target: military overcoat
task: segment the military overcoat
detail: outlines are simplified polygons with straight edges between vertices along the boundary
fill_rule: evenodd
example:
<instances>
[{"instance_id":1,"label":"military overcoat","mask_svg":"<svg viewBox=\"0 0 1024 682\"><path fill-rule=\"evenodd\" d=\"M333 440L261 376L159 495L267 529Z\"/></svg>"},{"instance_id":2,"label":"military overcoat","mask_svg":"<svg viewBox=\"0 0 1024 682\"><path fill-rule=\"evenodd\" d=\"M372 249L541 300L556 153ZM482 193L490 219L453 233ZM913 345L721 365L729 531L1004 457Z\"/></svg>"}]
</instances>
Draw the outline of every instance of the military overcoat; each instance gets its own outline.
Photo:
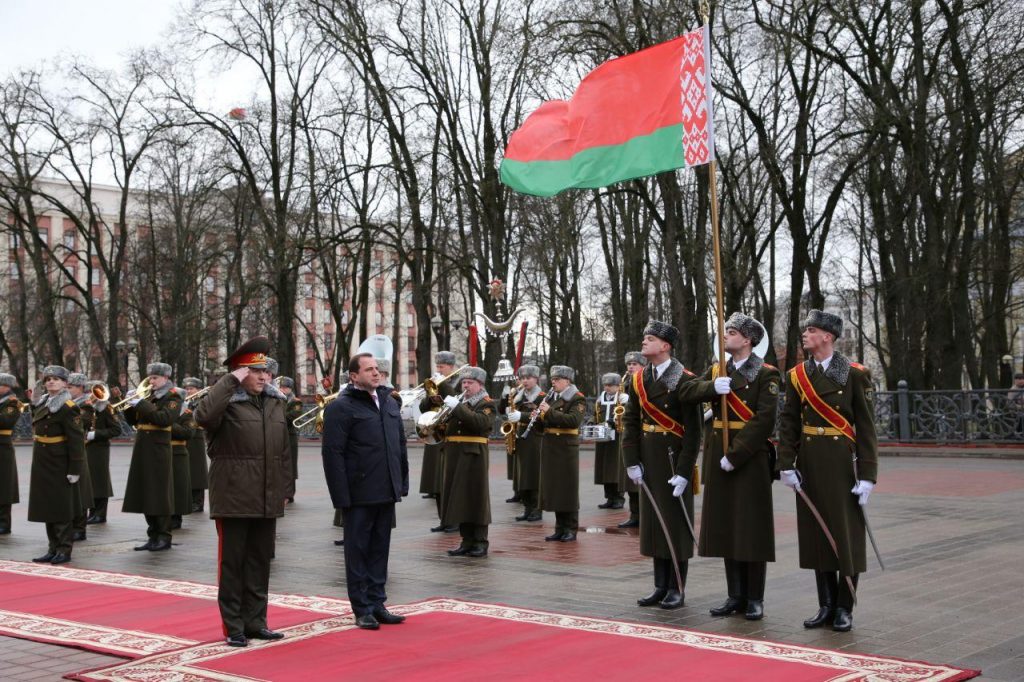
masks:
<instances>
[{"instance_id":1,"label":"military overcoat","mask_svg":"<svg viewBox=\"0 0 1024 682\"><path fill-rule=\"evenodd\" d=\"M579 508L579 429L586 417L587 409L585 395L570 384L567 389L550 400L550 409L538 418L538 423L542 422L544 427L541 454L540 502L542 510L557 512L577 512Z\"/></svg>"},{"instance_id":2,"label":"military overcoat","mask_svg":"<svg viewBox=\"0 0 1024 682\"><path fill-rule=\"evenodd\" d=\"M444 525L457 525L461 522L487 526L491 521L491 514L489 494L489 447L486 440L491 432L496 415L496 407L490 397L485 393L473 402L465 400L454 409L445 429L444 454L444 494L442 502L442 520ZM475 439L484 439L484 442L462 442L462 438Z\"/></svg>"},{"instance_id":3,"label":"military overcoat","mask_svg":"<svg viewBox=\"0 0 1024 682\"><path fill-rule=\"evenodd\" d=\"M13 430L20 418L22 405L12 392L0 399L0 505L8 505L20 502L16 457L13 442Z\"/></svg>"},{"instance_id":4,"label":"military overcoat","mask_svg":"<svg viewBox=\"0 0 1024 682\"><path fill-rule=\"evenodd\" d=\"M93 499L109 498L114 496L110 471L110 440L121 435L121 424L115 412L106 401L95 404L87 404L81 407L85 432L94 431L94 438L86 443L86 453L93 491Z\"/></svg>"},{"instance_id":5,"label":"military overcoat","mask_svg":"<svg viewBox=\"0 0 1024 682\"><path fill-rule=\"evenodd\" d=\"M84 432L79 408L66 392L45 399L33 407L33 429L34 437L28 511L28 521L53 523L70 522L81 513L75 495L75 485L68 482L67 475L81 475L85 464Z\"/></svg>"},{"instance_id":6,"label":"military overcoat","mask_svg":"<svg viewBox=\"0 0 1024 682\"><path fill-rule=\"evenodd\" d=\"M189 442L196 432L196 426L192 410L186 407L182 409L181 413L172 425L172 466L174 481L174 515L187 515L191 513L192 505L191 465L188 447ZM184 399L183 392L178 396Z\"/></svg>"},{"instance_id":7,"label":"military overcoat","mask_svg":"<svg viewBox=\"0 0 1024 682\"><path fill-rule=\"evenodd\" d=\"M125 420L137 430L131 459L122 510L128 513L140 513L157 516L166 516L174 513L174 491L171 430L181 411L181 397L168 386L163 390L156 391L150 398L142 400L125 410Z\"/></svg>"},{"instance_id":8,"label":"military overcoat","mask_svg":"<svg viewBox=\"0 0 1024 682\"><path fill-rule=\"evenodd\" d=\"M443 457L443 442L432 445L425 445L421 469L421 475L419 492L423 494L440 494L442 490L444 474ZM457 379L457 376L438 384L438 396L445 397L458 394L453 379ZM421 400L420 407L421 413L439 409L432 404L428 395Z\"/></svg>"},{"instance_id":9,"label":"military overcoat","mask_svg":"<svg viewBox=\"0 0 1024 682\"><path fill-rule=\"evenodd\" d=\"M515 489L521 491L538 491L540 487L541 454L543 437L543 425L540 419L535 422L533 428L525 438L519 437L525 433L533 411L546 396L546 392L537 388L537 393L531 397L523 393L517 394L515 401L515 409L520 412L520 419L517 425L517 437L515 455Z\"/></svg>"},{"instance_id":10,"label":"military overcoat","mask_svg":"<svg viewBox=\"0 0 1024 682\"><path fill-rule=\"evenodd\" d=\"M622 434L617 433L615 440L595 442L594 483L599 485L608 484L618 484L622 467L619 451L619 442ZM611 396L602 391L595 402L594 419L595 424L606 424L614 430L614 410L617 404L623 404L628 399L625 393L621 393Z\"/></svg>"}]
</instances>

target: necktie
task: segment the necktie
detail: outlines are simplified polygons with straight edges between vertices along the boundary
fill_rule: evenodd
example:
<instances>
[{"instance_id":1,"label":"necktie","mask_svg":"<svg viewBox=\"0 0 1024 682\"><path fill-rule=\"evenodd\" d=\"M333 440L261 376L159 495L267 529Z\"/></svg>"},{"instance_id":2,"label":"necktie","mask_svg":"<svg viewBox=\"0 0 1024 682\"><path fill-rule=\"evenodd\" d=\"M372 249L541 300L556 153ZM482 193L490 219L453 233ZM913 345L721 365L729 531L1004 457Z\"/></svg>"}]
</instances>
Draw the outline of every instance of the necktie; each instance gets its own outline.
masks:
<instances>
[{"instance_id":1,"label":"necktie","mask_svg":"<svg viewBox=\"0 0 1024 682\"><path fill-rule=\"evenodd\" d=\"M727 376L734 372L735 371L735 367L734 363L730 360L727 364L726 368Z\"/></svg>"},{"instance_id":2,"label":"necktie","mask_svg":"<svg viewBox=\"0 0 1024 682\"><path fill-rule=\"evenodd\" d=\"M374 392L372 393L371 394L376 408L379 412L379 400L378 395Z\"/></svg>"}]
</instances>

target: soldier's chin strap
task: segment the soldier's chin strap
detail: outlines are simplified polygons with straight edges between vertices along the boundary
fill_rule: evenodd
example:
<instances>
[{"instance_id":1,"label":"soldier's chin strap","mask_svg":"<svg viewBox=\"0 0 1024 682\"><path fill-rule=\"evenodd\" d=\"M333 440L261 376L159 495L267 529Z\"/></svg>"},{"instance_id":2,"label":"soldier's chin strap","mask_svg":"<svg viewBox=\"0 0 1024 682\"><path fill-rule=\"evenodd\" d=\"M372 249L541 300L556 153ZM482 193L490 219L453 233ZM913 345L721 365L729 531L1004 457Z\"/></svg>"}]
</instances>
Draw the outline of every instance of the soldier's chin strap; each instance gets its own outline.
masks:
<instances>
[{"instance_id":1,"label":"soldier's chin strap","mask_svg":"<svg viewBox=\"0 0 1024 682\"><path fill-rule=\"evenodd\" d=\"M643 478L637 482L648 498L657 519L661 527L667 543L676 579L678 590L681 595L684 591L683 583L679 567L679 563L674 548L673 542L666 523L662 514L658 507L654 497Z\"/></svg>"}]
</instances>

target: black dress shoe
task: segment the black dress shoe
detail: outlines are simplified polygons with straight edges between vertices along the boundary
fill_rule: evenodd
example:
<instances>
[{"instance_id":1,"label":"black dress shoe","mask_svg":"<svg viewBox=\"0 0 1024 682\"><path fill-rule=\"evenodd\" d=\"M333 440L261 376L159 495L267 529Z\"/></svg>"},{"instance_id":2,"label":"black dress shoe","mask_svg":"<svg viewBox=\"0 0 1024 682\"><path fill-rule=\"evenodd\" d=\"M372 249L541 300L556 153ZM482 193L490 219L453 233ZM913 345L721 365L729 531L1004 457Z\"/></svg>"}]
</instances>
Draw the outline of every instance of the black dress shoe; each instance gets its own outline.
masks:
<instances>
[{"instance_id":1,"label":"black dress shoe","mask_svg":"<svg viewBox=\"0 0 1024 682\"><path fill-rule=\"evenodd\" d=\"M527 522L534 522L541 521L543 517L542 512L538 511L535 511L530 513L526 519Z\"/></svg>"},{"instance_id":2,"label":"black dress shoe","mask_svg":"<svg viewBox=\"0 0 1024 682\"><path fill-rule=\"evenodd\" d=\"M556 541L560 541L562 537L563 533L559 531L557 531L550 535L545 537L545 541L550 541L548 542Z\"/></svg>"},{"instance_id":3,"label":"black dress shoe","mask_svg":"<svg viewBox=\"0 0 1024 682\"><path fill-rule=\"evenodd\" d=\"M133 551L146 551L151 550L155 543L153 540L149 540L144 544L139 546L135 546Z\"/></svg>"},{"instance_id":4,"label":"black dress shoe","mask_svg":"<svg viewBox=\"0 0 1024 682\"><path fill-rule=\"evenodd\" d=\"M454 533L459 531L459 529L458 525L451 525L445 527L443 532L448 533Z\"/></svg>"},{"instance_id":5,"label":"black dress shoe","mask_svg":"<svg viewBox=\"0 0 1024 682\"><path fill-rule=\"evenodd\" d=\"M517 503L521 502L521 497L517 494L515 494L511 497L506 499L505 502L508 503Z\"/></svg>"},{"instance_id":6,"label":"black dress shoe","mask_svg":"<svg viewBox=\"0 0 1024 682\"><path fill-rule=\"evenodd\" d=\"M574 532L564 532L559 538L559 542L575 542L577 538L577 534Z\"/></svg>"},{"instance_id":7,"label":"black dress shoe","mask_svg":"<svg viewBox=\"0 0 1024 682\"><path fill-rule=\"evenodd\" d=\"M243 634L238 633L227 636L226 640L226 645L234 647L246 647L248 644L248 638Z\"/></svg>"},{"instance_id":8,"label":"black dress shoe","mask_svg":"<svg viewBox=\"0 0 1024 682\"><path fill-rule=\"evenodd\" d=\"M733 597L728 597L726 601L718 607L714 607L709 610L710 615L717 617L726 616L743 611L746 606L744 599Z\"/></svg>"},{"instance_id":9,"label":"black dress shoe","mask_svg":"<svg viewBox=\"0 0 1024 682\"><path fill-rule=\"evenodd\" d=\"M833 619L835 613L830 605L820 606L818 613L812 617L803 621L803 626L806 628L816 628L821 626Z\"/></svg>"},{"instance_id":10,"label":"black dress shoe","mask_svg":"<svg viewBox=\"0 0 1024 682\"><path fill-rule=\"evenodd\" d=\"M832 630L839 632L847 632L851 630L853 626L852 612L842 607L836 607L835 616L832 625Z\"/></svg>"},{"instance_id":11,"label":"black dress shoe","mask_svg":"<svg viewBox=\"0 0 1024 682\"><path fill-rule=\"evenodd\" d=\"M173 530L177 530L182 528L182 522L180 518L176 518L178 519L173 520L171 525L171 529Z\"/></svg>"},{"instance_id":12,"label":"black dress shoe","mask_svg":"<svg viewBox=\"0 0 1024 682\"><path fill-rule=\"evenodd\" d=\"M0 535L6 535L11 533L11 529L6 527L0 527Z\"/></svg>"},{"instance_id":13,"label":"black dress shoe","mask_svg":"<svg viewBox=\"0 0 1024 682\"><path fill-rule=\"evenodd\" d=\"M516 516L514 520L518 522L528 521L530 516L527 512L523 514L518 516Z\"/></svg>"},{"instance_id":14,"label":"black dress shoe","mask_svg":"<svg viewBox=\"0 0 1024 682\"><path fill-rule=\"evenodd\" d=\"M57 565L70 562L71 558L70 554L60 553L55 553L50 562L52 565Z\"/></svg>"},{"instance_id":15,"label":"black dress shoe","mask_svg":"<svg viewBox=\"0 0 1024 682\"><path fill-rule=\"evenodd\" d=\"M84 530L80 530L74 532L72 536L72 541L75 542L85 541L87 539L87 535Z\"/></svg>"},{"instance_id":16,"label":"black dress shoe","mask_svg":"<svg viewBox=\"0 0 1024 682\"><path fill-rule=\"evenodd\" d=\"M285 638L283 633L273 631L267 628L261 628L258 632L246 634L249 639L270 640L279 640Z\"/></svg>"},{"instance_id":17,"label":"black dress shoe","mask_svg":"<svg viewBox=\"0 0 1024 682\"><path fill-rule=\"evenodd\" d=\"M433 499L434 495L430 493L426 494L421 495L422 500L423 499Z\"/></svg>"},{"instance_id":18,"label":"black dress shoe","mask_svg":"<svg viewBox=\"0 0 1024 682\"><path fill-rule=\"evenodd\" d=\"M150 551L163 551L171 549L172 545L170 541L160 541L152 544L149 548Z\"/></svg>"},{"instance_id":19,"label":"black dress shoe","mask_svg":"<svg viewBox=\"0 0 1024 682\"><path fill-rule=\"evenodd\" d=\"M474 547L467 552L467 556L477 558L486 556L488 552L487 548L479 547Z\"/></svg>"},{"instance_id":20,"label":"black dress shoe","mask_svg":"<svg viewBox=\"0 0 1024 682\"><path fill-rule=\"evenodd\" d=\"M379 607L373 610L372 616L379 624L394 625L403 623L406 619L406 617L401 615L395 614L382 607Z\"/></svg>"},{"instance_id":21,"label":"black dress shoe","mask_svg":"<svg viewBox=\"0 0 1024 682\"><path fill-rule=\"evenodd\" d=\"M631 528L639 526L639 520L631 518L617 525L618 528Z\"/></svg>"},{"instance_id":22,"label":"black dress shoe","mask_svg":"<svg viewBox=\"0 0 1024 682\"><path fill-rule=\"evenodd\" d=\"M340 539L342 540L335 540L334 543L335 546L344 546L344 539Z\"/></svg>"},{"instance_id":23,"label":"black dress shoe","mask_svg":"<svg viewBox=\"0 0 1024 682\"><path fill-rule=\"evenodd\" d=\"M86 525L94 525L99 524L106 523L106 518L96 515L91 515L86 521Z\"/></svg>"},{"instance_id":24,"label":"black dress shoe","mask_svg":"<svg viewBox=\"0 0 1024 682\"><path fill-rule=\"evenodd\" d=\"M372 614L368 613L356 618L356 626L361 629L374 630L379 630L380 624Z\"/></svg>"},{"instance_id":25,"label":"black dress shoe","mask_svg":"<svg viewBox=\"0 0 1024 682\"><path fill-rule=\"evenodd\" d=\"M454 549L448 550L447 553L450 556L462 556L468 554L470 550L465 547L461 546Z\"/></svg>"},{"instance_id":26,"label":"black dress shoe","mask_svg":"<svg viewBox=\"0 0 1024 682\"><path fill-rule=\"evenodd\" d=\"M673 588L669 588L667 591L665 596L659 604L660 608L665 609L674 609L682 607L684 604L684 594Z\"/></svg>"},{"instance_id":27,"label":"black dress shoe","mask_svg":"<svg viewBox=\"0 0 1024 682\"><path fill-rule=\"evenodd\" d=\"M54 557L56 553L48 551L47 553L39 557L33 558L31 562L40 563L50 563Z\"/></svg>"},{"instance_id":28,"label":"black dress shoe","mask_svg":"<svg viewBox=\"0 0 1024 682\"><path fill-rule=\"evenodd\" d=\"M430 528L430 532L445 532L447 527L442 524L437 526L433 527Z\"/></svg>"},{"instance_id":29,"label":"black dress shoe","mask_svg":"<svg viewBox=\"0 0 1024 682\"><path fill-rule=\"evenodd\" d=\"M612 501L610 509L616 510L624 508L625 502L623 499L616 499Z\"/></svg>"},{"instance_id":30,"label":"black dress shoe","mask_svg":"<svg viewBox=\"0 0 1024 682\"><path fill-rule=\"evenodd\" d=\"M191 512L193 513L202 512L203 510L201 506L197 504L193 504L191 507Z\"/></svg>"},{"instance_id":31,"label":"black dress shoe","mask_svg":"<svg viewBox=\"0 0 1024 682\"><path fill-rule=\"evenodd\" d=\"M760 620L764 617L763 600L755 600L751 599L748 602L744 617L748 620Z\"/></svg>"},{"instance_id":32,"label":"black dress shoe","mask_svg":"<svg viewBox=\"0 0 1024 682\"><path fill-rule=\"evenodd\" d=\"M656 588L652 593L645 597L637 599L638 606L646 607L658 604L664 599L668 591L666 588Z\"/></svg>"},{"instance_id":33,"label":"black dress shoe","mask_svg":"<svg viewBox=\"0 0 1024 682\"><path fill-rule=\"evenodd\" d=\"M611 500L605 499L607 500L603 503L597 505L599 509L612 509L613 507L614 502Z\"/></svg>"}]
</instances>

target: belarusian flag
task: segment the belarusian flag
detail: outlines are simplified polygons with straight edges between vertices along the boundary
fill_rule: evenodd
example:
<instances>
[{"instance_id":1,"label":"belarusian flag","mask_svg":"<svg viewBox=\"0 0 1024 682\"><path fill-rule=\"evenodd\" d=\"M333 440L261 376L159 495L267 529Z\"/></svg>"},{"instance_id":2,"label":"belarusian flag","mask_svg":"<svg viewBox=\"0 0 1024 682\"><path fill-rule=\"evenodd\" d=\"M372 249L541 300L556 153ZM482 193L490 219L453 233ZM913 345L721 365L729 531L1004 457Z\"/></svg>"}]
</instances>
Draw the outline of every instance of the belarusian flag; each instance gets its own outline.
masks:
<instances>
[{"instance_id":1,"label":"belarusian flag","mask_svg":"<svg viewBox=\"0 0 1024 682\"><path fill-rule=\"evenodd\" d=\"M681 167L705 164L714 158L714 148L711 99L709 31L707 25L671 41L603 63L584 78L570 101L555 100L543 103L510 138L500 169L502 182L519 192L548 197L568 188L594 188Z\"/></svg>"}]
</instances>

